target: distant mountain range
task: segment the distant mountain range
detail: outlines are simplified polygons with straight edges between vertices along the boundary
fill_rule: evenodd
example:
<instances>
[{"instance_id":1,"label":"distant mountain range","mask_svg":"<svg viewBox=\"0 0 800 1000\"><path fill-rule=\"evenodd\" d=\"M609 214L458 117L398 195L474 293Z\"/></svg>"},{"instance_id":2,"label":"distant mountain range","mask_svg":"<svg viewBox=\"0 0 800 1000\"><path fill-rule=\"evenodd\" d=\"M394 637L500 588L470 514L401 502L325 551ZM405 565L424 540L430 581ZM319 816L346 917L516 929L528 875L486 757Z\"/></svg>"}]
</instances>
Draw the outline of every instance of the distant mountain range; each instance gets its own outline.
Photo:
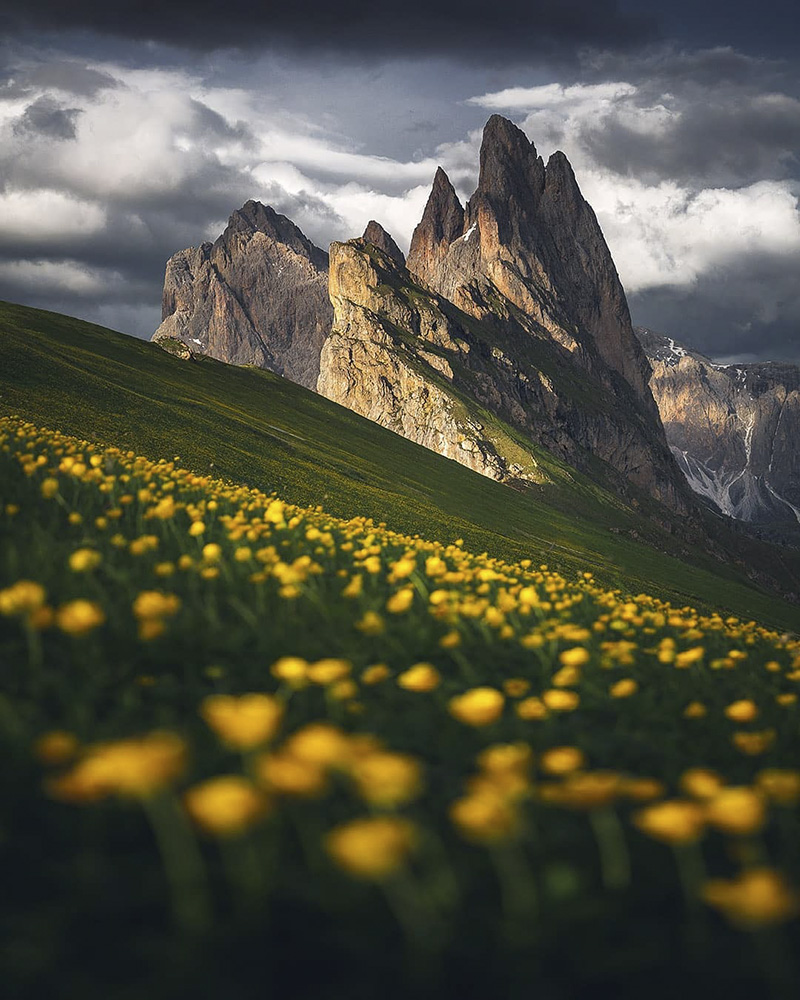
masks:
<instances>
[{"instance_id":1,"label":"distant mountain range","mask_svg":"<svg viewBox=\"0 0 800 1000\"><path fill-rule=\"evenodd\" d=\"M176 253L166 265L162 323L152 339L178 355L206 354L223 361L269 368L409 438L490 477L525 489L549 479L538 456L543 448L562 462L565 476L575 467L636 504L655 498L699 536L697 502L687 484L734 517L779 522L800 508L797 448L792 455L790 430L798 421L797 380L783 392L762 373L746 377L747 392L764 401L750 413L732 375L686 350L678 365L653 333L633 330L624 291L594 213L582 196L567 158L556 152L545 164L521 129L496 114L484 128L477 190L463 207L442 168L437 171L421 222L415 230L407 259L383 227L372 221L361 238L330 245L330 255L312 244L290 220L253 200L234 213L218 240ZM719 415L695 421L686 408L705 398L689 385L708 368L719 384ZM762 450L758 429L737 444L736 429L774 412L785 411L771 432L767 478L759 472ZM705 419L709 439L724 428L727 444L711 448L698 429ZM737 479L736 462L751 469ZM721 416L737 405L742 416ZM720 402L730 382L729 403Z\"/></svg>"},{"instance_id":2,"label":"distant mountain range","mask_svg":"<svg viewBox=\"0 0 800 1000\"><path fill-rule=\"evenodd\" d=\"M720 511L732 517L770 527L773 531L782 528L794 531L800 530L800 367L782 363L720 365L668 337L640 327L636 331L654 370L650 382L670 446L692 489L712 502Z\"/></svg>"}]
</instances>

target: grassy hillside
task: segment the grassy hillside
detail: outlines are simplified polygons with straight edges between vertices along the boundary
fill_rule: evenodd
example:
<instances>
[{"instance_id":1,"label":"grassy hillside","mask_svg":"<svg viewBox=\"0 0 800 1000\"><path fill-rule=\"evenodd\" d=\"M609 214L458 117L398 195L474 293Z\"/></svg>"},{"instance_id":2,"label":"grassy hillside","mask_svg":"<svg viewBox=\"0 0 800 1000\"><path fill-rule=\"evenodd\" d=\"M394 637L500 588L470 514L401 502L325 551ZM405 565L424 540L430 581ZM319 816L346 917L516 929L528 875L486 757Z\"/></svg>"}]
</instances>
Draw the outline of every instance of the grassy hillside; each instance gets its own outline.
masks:
<instances>
[{"instance_id":1,"label":"grassy hillside","mask_svg":"<svg viewBox=\"0 0 800 1000\"><path fill-rule=\"evenodd\" d=\"M552 463L557 484L519 492L481 477L269 372L228 367L207 359L184 362L147 343L75 319L11 304L0 304L0 412L19 414L44 426L156 457L180 456L182 465L270 491L295 504L323 504L332 515L370 517L400 531L445 540L463 537L469 548L512 559L533 558L568 572L591 569L604 584L635 592L649 590L677 602L718 608L784 628L797 628L797 609L751 586L743 572L724 567L699 552L680 551L685 562L673 557L676 541L580 475Z\"/></svg>"},{"instance_id":2,"label":"grassy hillside","mask_svg":"<svg viewBox=\"0 0 800 1000\"><path fill-rule=\"evenodd\" d=\"M789 1000L800 987L800 771L800 639L717 614L701 615L643 593L630 600L604 588L588 573L573 577L382 529L360 518L341 519L179 467L0 417L0 760L0 963L4 997L69 1000L239 1000L276 996L294 1000L637 999Z\"/></svg>"}]
</instances>

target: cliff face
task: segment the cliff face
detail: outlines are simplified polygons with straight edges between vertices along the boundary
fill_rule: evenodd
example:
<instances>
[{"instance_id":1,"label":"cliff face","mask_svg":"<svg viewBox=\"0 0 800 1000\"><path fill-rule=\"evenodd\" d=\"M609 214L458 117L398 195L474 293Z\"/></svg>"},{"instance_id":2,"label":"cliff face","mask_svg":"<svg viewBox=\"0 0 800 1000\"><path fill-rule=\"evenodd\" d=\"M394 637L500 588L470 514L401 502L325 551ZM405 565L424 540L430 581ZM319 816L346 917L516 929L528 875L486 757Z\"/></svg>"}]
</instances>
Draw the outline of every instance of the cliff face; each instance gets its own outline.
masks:
<instances>
[{"instance_id":1,"label":"cliff face","mask_svg":"<svg viewBox=\"0 0 800 1000\"><path fill-rule=\"evenodd\" d=\"M496 115L488 120L483 136L478 186L462 216L455 193L442 171L438 172L423 219L414 234L408 258L409 270L421 280L474 316L483 317L498 293L525 315L531 333L553 339L572 354L575 361L614 391L633 392L640 407L655 419L655 410L648 385L649 365L633 331L624 292L594 212L582 197L570 165L563 153L555 153L545 165L523 132L506 119Z\"/></svg>"},{"instance_id":2,"label":"cliff face","mask_svg":"<svg viewBox=\"0 0 800 1000\"><path fill-rule=\"evenodd\" d=\"M167 262L162 307L162 322L152 339L180 352L180 345L194 353L201 353L232 364L250 364L267 368L314 389L319 372L319 353L331 325L332 311L327 292L328 254L313 245L291 221L259 203L250 201L232 215L227 228L216 241L178 252Z\"/></svg>"},{"instance_id":3,"label":"cliff face","mask_svg":"<svg viewBox=\"0 0 800 1000\"><path fill-rule=\"evenodd\" d=\"M604 478L598 458L606 462L606 484L624 492L624 477L660 493L677 509L685 509L684 484L663 441L663 468L653 465L657 450L642 414L621 411L618 401L574 365L570 354L551 342L532 337L510 307L477 320L416 279L386 252L364 238L330 246L330 292L335 315L331 335L323 346L318 392L493 479L541 481L547 476L539 460L541 447L573 466Z\"/></svg>"},{"instance_id":4,"label":"cliff face","mask_svg":"<svg viewBox=\"0 0 800 1000\"><path fill-rule=\"evenodd\" d=\"M392 430L482 474L501 481L547 481L532 453L513 440L501 423L483 411L457 374L461 359L470 349L465 329L445 312L446 304L434 294L415 285L400 259L382 246L367 241L367 235L378 235L368 227L363 238L345 243L333 243L330 249L330 295L334 310L333 328L322 349L318 392Z\"/></svg>"},{"instance_id":5,"label":"cliff face","mask_svg":"<svg viewBox=\"0 0 800 1000\"><path fill-rule=\"evenodd\" d=\"M644 329L637 330L640 339L647 352L653 371L651 385L671 448L692 489L711 500L721 511L735 518L761 524L796 527L800 522L800 419L800 367L774 363L721 366L668 338Z\"/></svg>"}]
</instances>

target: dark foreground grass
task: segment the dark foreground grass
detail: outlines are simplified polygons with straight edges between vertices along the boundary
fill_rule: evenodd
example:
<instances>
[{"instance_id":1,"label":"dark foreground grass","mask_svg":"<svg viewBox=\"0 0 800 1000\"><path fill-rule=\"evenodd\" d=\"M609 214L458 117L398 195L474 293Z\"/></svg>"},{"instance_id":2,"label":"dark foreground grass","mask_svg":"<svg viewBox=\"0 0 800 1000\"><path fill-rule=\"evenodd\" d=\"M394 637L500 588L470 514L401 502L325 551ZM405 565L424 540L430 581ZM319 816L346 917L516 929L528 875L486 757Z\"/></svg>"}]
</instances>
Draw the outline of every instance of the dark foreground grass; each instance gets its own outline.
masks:
<instances>
[{"instance_id":1,"label":"dark foreground grass","mask_svg":"<svg viewBox=\"0 0 800 1000\"><path fill-rule=\"evenodd\" d=\"M584 478L542 453L539 457L554 484L519 492L493 482L408 441L299 386L264 371L235 368L206 359L181 362L152 345L72 318L4 303L0 307L0 412L18 413L41 424L150 455L179 456L185 466L277 492L292 503L323 504L330 513L348 517L355 512L403 531L440 539L463 537L471 549L511 558L533 557L567 571L590 569L606 584L633 590L654 590L676 602L719 608L785 628L797 628L798 610L752 585L746 575L760 559L777 571L789 558L752 547L745 537L737 541L739 565L721 564L696 547L690 548ZM787 588L795 586L790 567L786 567Z\"/></svg>"},{"instance_id":2,"label":"dark foreground grass","mask_svg":"<svg viewBox=\"0 0 800 1000\"><path fill-rule=\"evenodd\" d=\"M386 997L703 998L795 997L799 985L800 795L798 701L800 642L747 621L670 606L654 595L608 590L588 572L565 576L525 559L515 563L472 553L457 539L443 542L400 534L359 517L345 520L161 463L6 419L0 422L0 754L0 974L6 996L71 1000L294 997L346 1000Z\"/></svg>"}]
</instances>

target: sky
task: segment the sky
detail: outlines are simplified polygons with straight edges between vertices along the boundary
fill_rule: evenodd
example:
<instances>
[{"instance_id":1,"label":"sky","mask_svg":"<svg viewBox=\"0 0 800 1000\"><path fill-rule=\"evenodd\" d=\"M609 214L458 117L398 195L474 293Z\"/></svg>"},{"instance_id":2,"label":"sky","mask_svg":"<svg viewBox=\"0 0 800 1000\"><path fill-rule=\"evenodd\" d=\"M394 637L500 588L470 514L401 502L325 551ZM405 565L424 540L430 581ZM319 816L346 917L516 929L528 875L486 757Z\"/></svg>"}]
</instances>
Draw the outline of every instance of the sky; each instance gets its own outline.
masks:
<instances>
[{"instance_id":1,"label":"sky","mask_svg":"<svg viewBox=\"0 0 800 1000\"><path fill-rule=\"evenodd\" d=\"M173 252L218 236L232 211L252 197L291 217L319 246L358 235L374 217L405 247L422 212L436 167L442 165L465 201L476 185L481 128L491 113L504 114L522 127L544 157L560 148L568 155L585 196L596 211L627 293L634 322L665 333L721 361L800 360L800 17L795 0L671 0L670 4L616 0L409 1L393 5L364 0L270 2L190 0L32 0L12 5L0 0L0 297L77 316L147 338L159 324L164 263Z\"/></svg>"}]
</instances>

